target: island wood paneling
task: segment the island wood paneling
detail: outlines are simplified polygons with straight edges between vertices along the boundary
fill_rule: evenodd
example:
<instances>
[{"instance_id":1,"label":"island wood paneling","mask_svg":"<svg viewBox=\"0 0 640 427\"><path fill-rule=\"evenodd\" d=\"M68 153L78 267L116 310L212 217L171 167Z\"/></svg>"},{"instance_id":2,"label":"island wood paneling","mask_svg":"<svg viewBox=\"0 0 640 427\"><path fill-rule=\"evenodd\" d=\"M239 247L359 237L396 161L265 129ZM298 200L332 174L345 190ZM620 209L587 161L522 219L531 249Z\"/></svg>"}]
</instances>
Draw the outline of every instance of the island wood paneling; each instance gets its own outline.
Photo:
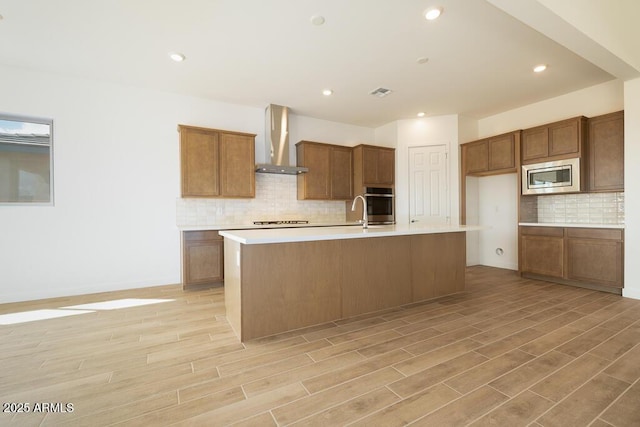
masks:
<instances>
[{"instance_id":1,"label":"island wood paneling","mask_svg":"<svg viewBox=\"0 0 640 427\"><path fill-rule=\"evenodd\" d=\"M464 291L465 282L466 246L464 233L443 233L429 235L411 236L411 277L413 301L418 301Z\"/></svg>"},{"instance_id":2,"label":"island wood paneling","mask_svg":"<svg viewBox=\"0 0 640 427\"><path fill-rule=\"evenodd\" d=\"M325 241L288 243L257 245L242 245L241 251L242 315L242 339L244 340L331 321L341 317L341 295L340 276L342 261L339 240Z\"/></svg>"},{"instance_id":3,"label":"island wood paneling","mask_svg":"<svg viewBox=\"0 0 640 427\"><path fill-rule=\"evenodd\" d=\"M342 289L342 317L348 317L408 303L412 301L411 278L410 235L401 237L354 239L342 241Z\"/></svg>"},{"instance_id":4,"label":"island wood paneling","mask_svg":"<svg viewBox=\"0 0 640 427\"><path fill-rule=\"evenodd\" d=\"M225 302L230 323L243 341L350 317L463 291L466 241L464 232L302 242L244 245L225 238L225 294Z\"/></svg>"}]
</instances>

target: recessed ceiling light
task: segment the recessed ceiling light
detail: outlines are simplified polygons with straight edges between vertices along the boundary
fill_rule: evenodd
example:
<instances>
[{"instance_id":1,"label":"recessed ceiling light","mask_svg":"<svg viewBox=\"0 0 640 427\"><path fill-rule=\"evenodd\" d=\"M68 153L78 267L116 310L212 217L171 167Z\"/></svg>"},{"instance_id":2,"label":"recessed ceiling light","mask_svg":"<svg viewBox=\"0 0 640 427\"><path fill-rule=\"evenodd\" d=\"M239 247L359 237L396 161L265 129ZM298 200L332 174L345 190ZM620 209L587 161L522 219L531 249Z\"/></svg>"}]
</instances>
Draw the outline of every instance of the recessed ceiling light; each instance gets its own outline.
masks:
<instances>
[{"instance_id":1,"label":"recessed ceiling light","mask_svg":"<svg viewBox=\"0 0 640 427\"><path fill-rule=\"evenodd\" d=\"M419 112L418 114L417 112L417 117L424 117L425 115L425 113L423 112Z\"/></svg>"},{"instance_id":2,"label":"recessed ceiling light","mask_svg":"<svg viewBox=\"0 0 640 427\"><path fill-rule=\"evenodd\" d=\"M177 52L172 52L168 54L170 58L171 59L176 62L181 62L185 60L186 59L185 55Z\"/></svg>"},{"instance_id":3,"label":"recessed ceiling light","mask_svg":"<svg viewBox=\"0 0 640 427\"><path fill-rule=\"evenodd\" d=\"M333 94L333 91L330 89L324 89L322 92L323 95L325 96L329 96Z\"/></svg>"},{"instance_id":4,"label":"recessed ceiling light","mask_svg":"<svg viewBox=\"0 0 640 427\"><path fill-rule=\"evenodd\" d=\"M425 57L419 57L421 58L417 58L416 61L419 64L424 64L428 62L429 60L429 58Z\"/></svg>"},{"instance_id":5,"label":"recessed ceiling light","mask_svg":"<svg viewBox=\"0 0 640 427\"><path fill-rule=\"evenodd\" d=\"M426 10L424 15L427 20L434 20L441 16L443 10L442 7L436 7Z\"/></svg>"},{"instance_id":6,"label":"recessed ceiling light","mask_svg":"<svg viewBox=\"0 0 640 427\"><path fill-rule=\"evenodd\" d=\"M547 65L543 64L542 64L535 66L533 69L534 72L539 73L545 71L547 69Z\"/></svg>"},{"instance_id":7,"label":"recessed ceiling light","mask_svg":"<svg viewBox=\"0 0 640 427\"><path fill-rule=\"evenodd\" d=\"M310 18L310 22L314 25L319 26L323 25L325 22L325 18L322 16L318 15L315 15Z\"/></svg>"}]
</instances>

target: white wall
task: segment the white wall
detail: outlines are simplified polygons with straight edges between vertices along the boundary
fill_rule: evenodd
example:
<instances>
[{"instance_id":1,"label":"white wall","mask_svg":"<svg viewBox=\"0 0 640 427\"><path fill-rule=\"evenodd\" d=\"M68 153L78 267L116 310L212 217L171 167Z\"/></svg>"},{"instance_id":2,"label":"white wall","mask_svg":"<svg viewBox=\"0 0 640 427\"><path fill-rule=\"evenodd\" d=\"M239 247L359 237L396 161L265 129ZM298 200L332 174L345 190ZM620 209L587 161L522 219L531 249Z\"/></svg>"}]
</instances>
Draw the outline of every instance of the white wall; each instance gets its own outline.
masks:
<instances>
[{"instance_id":1,"label":"white wall","mask_svg":"<svg viewBox=\"0 0 640 427\"><path fill-rule=\"evenodd\" d=\"M459 224L459 165L458 132L458 115L448 115L446 116L429 117L417 119L403 120L397 122L396 173L396 222L401 223L409 223L409 167L408 148L416 146L443 145L448 146L450 195L450 208L451 224Z\"/></svg>"},{"instance_id":2,"label":"white wall","mask_svg":"<svg viewBox=\"0 0 640 427\"><path fill-rule=\"evenodd\" d=\"M398 131L398 122L392 122L377 128L374 131L374 141L375 145L385 146L395 148L397 147Z\"/></svg>"},{"instance_id":3,"label":"white wall","mask_svg":"<svg viewBox=\"0 0 640 427\"><path fill-rule=\"evenodd\" d=\"M478 135L478 120L476 119L467 117L461 114L458 118L458 138L460 144L473 141L479 138Z\"/></svg>"},{"instance_id":4,"label":"white wall","mask_svg":"<svg viewBox=\"0 0 640 427\"><path fill-rule=\"evenodd\" d=\"M638 165L640 165L640 79L635 79L624 84L625 135L625 259L625 287L623 291L623 296L640 299L640 257L640 180L638 176Z\"/></svg>"},{"instance_id":5,"label":"white wall","mask_svg":"<svg viewBox=\"0 0 640 427\"><path fill-rule=\"evenodd\" d=\"M54 122L54 207L18 206L0 206L0 223L2 237L0 241L0 302L4 302L173 283L180 282L179 236L175 219L175 200L179 195L179 152L177 124L182 123L259 133L263 116L261 109L234 106L192 98L3 67L0 71L0 111L13 114L52 118Z\"/></svg>"},{"instance_id":6,"label":"white wall","mask_svg":"<svg viewBox=\"0 0 640 427\"><path fill-rule=\"evenodd\" d=\"M479 218L479 224L491 228L479 232L479 264L489 266L514 270L518 270L518 254L517 235L518 227L517 208L518 204L517 179L517 174L506 174L502 175L491 176L478 179ZM502 255L495 253L498 248L502 249Z\"/></svg>"},{"instance_id":7,"label":"white wall","mask_svg":"<svg viewBox=\"0 0 640 427\"><path fill-rule=\"evenodd\" d=\"M54 119L54 207L16 206L0 206L0 303L7 302L176 283L180 282L180 257L179 234L176 224L176 200L179 196L179 150L177 124L185 124L255 133L257 149L264 149L264 109L226 104L202 99L28 71L2 66L0 72L0 112ZM374 130L295 116L292 123L297 137L337 143L371 142Z\"/></svg>"},{"instance_id":8,"label":"white wall","mask_svg":"<svg viewBox=\"0 0 640 427\"><path fill-rule=\"evenodd\" d=\"M295 144L301 140L306 140L346 146L354 146L360 144L372 144L374 140L374 129L329 121L293 114L290 115L291 121L289 130L290 132L290 143L292 152L290 158L295 160Z\"/></svg>"},{"instance_id":9,"label":"white wall","mask_svg":"<svg viewBox=\"0 0 640 427\"><path fill-rule=\"evenodd\" d=\"M479 181L484 178L468 176L466 179L466 225L480 225L480 220L479 186ZM467 264L468 266L481 264L480 249L480 231L476 232L471 232L466 234L466 248Z\"/></svg>"},{"instance_id":10,"label":"white wall","mask_svg":"<svg viewBox=\"0 0 640 427\"><path fill-rule=\"evenodd\" d=\"M607 113L622 110L623 106L624 91L623 82L616 80L602 84L525 106L479 120L478 125L479 139L520 129L524 129L582 115L588 117L596 116Z\"/></svg>"}]
</instances>

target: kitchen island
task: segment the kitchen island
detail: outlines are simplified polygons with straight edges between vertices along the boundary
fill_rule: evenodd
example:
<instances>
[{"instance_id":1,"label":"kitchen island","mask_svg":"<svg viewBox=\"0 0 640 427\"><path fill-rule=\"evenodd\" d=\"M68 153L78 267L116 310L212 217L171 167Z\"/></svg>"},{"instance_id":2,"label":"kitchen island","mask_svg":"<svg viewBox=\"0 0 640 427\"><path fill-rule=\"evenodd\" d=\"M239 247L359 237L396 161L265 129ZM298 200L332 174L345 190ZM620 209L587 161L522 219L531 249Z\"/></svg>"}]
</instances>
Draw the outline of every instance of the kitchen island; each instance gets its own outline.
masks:
<instances>
[{"instance_id":1,"label":"kitchen island","mask_svg":"<svg viewBox=\"0 0 640 427\"><path fill-rule=\"evenodd\" d=\"M466 232L481 229L473 226L436 226L393 225L389 226L372 226L367 229L355 226L219 231L224 238L225 264L225 302L228 321L242 341L248 340L430 299L463 291L466 259Z\"/></svg>"}]
</instances>

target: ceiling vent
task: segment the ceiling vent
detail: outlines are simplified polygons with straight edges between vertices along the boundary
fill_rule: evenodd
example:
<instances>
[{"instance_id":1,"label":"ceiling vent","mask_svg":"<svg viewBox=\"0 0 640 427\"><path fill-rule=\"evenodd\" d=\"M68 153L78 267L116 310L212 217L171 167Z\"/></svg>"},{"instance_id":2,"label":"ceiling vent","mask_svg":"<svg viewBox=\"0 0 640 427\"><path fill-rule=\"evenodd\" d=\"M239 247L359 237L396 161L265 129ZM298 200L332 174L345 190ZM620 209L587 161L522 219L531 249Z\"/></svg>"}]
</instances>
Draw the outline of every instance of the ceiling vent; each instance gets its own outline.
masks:
<instances>
[{"instance_id":1,"label":"ceiling vent","mask_svg":"<svg viewBox=\"0 0 640 427\"><path fill-rule=\"evenodd\" d=\"M379 87L370 92L370 94L381 98L386 96L392 92L392 90L385 88Z\"/></svg>"}]
</instances>

